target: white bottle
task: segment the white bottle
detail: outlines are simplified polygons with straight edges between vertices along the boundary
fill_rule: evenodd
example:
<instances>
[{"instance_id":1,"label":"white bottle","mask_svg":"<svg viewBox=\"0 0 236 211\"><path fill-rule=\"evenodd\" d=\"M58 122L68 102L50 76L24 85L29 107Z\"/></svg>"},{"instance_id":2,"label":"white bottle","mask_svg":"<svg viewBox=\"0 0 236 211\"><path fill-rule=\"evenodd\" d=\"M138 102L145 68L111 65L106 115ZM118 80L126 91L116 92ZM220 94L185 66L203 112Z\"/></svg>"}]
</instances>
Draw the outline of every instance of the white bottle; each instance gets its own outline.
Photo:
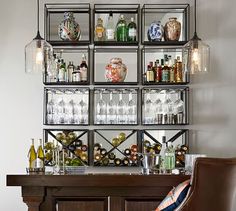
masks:
<instances>
[{"instance_id":1,"label":"white bottle","mask_svg":"<svg viewBox=\"0 0 236 211\"><path fill-rule=\"evenodd\" d=\"M109 41L113 41L115 37L114 34L115 36L114 24L113 20L113 16L111 12L109 15L107 26L106 29L106 40Z\"/></svg>"}]
</instances>

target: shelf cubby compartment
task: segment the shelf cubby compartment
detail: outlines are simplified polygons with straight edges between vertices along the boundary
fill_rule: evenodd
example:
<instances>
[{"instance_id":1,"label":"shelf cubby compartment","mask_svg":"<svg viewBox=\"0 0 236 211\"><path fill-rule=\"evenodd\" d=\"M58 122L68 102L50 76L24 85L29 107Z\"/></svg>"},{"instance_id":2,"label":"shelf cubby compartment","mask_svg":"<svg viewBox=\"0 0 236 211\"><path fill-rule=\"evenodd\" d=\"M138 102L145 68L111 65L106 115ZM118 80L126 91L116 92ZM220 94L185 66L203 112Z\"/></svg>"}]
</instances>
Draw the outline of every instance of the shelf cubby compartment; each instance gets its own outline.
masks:
<instances>
[{"instance_id":1,"label":"shelf cubby compartment","mask_svg":"<svg viewBox=\"0 0 236 211\"><path fill-rule=\"evenodd\" d=\"M189 4L144 4L141 10L142 22L142 44L147 45L172 46L183 45L188 41L189 37ZM166 24L169 20L171 18L177 18L177 20L181 25L180 35L178 40L175 36L170 35L169 38L164 38L165 36L168 37L167 33L164 33L164 29ZM163 27L163 32L161 37L159 34L159 41L152 39L148 39L148 30L152 23L159 21ZM157 29L156 25L155 25L152 30L155 36L155 30ZM155 37L154 35L153 38Z\"/></svg>"},{"instance_id":2,"label":"shelf cubby compartment","mask_svg":"<svg viewBox=\"0 0 236 211\"><path fill-rule=\"evenodd\" d=\"M44 124L47 125L89 125L89 110L90 105L89 100L90 92L89 88L83 88L85 87L80 88L62 87L48 87L44 89Z\"/></svg>"},{"instance_id":3,"label":"shelf cubby compartment","mask_svg":"<svg viewBox=\"0 0 236 211\"><path fill-rule=\"evenodd\" d=\"M112 15L113 19L114 27L114 31L115 37L114 35L114 40L107 40L105 35L105 38L101 40L96 39L95 31L93 32L94 36L94 45L109 46L129 46L138 45L139 41L139 37L140 31L139 26L140 26L139 22L140 10L140 5L138 4L95 4L94 7L93 20L94 26L94 30L96 27L98 18L101 18L103 21L103 26L106 28L108 21L109 16ZM136 23L136 41L117 41L116 36L116 32L115 30L117 22L119 21L120 15L123 15L125 20L126 20L127 26L131 19L132 18L134 18L134 22ZM106 36L106 31L104 33Z\"/></svg>"},{"instance_id":4,"label":"shelf cubby compartment","mask_svg":"<svg viewBox=\"0 0 236 211\"><path fill-rule=\"evenodd\" d=\"M94 56L93 71L93 83L96 85L134 85L138 84L139 64L139 48L134 46L130 47L112 47L114 48L108 47L96 47L93 52Z\"/></svg>"},{"instance_id":5,"label":"shelf cubby compartment","mask_svg":"<svg viewBox=\"0 0 236 211\"><path fill-rule=\"evenodd\" d=\"M89 165L89 132L88 130L66 129L44 129L44 139L45 161L46 165L55 165L55 159L56 154L55 150L58 150L59 154L59 159L58 157L60 163L64 161L65 165L68 166L85 165ZM64 152L64 159L63 156L63 150Z\"/></svg>"},{"instance_id":6,"label":"shelf cubby compartment","mask_svg":"<svg viewBox=\"0 0 236 211\"><path fill-rule=\"evenodd\" d=\"M123 87L109 88L99 88L94 88L94 118L93 120L95 125L138 125L138 104L139 106L138 97L138 88L127 88Z\"/></svg>"},{"instance_id":7,"label":"shelf cubby compartment","mask_svg":"<svg viewBox=\"0 0 236 211\"><path fill-rule=\"evenodd\" d=\"M185 125L189 124L189 107L188 103L189 97L189 87L180 87L172 86L174 87L146 88L142 88L142 124L145 125Z\"/></svg>"},{"instance_id":8,"label":"shelf cubby compartment","mask_svg":"<svg viewBox=\"0 0 236 211\"><path fill-rule=\"evenodd\" d=\"M162 153L163 141L165 141L165 143L163 144L170 143L174 147L176 159L175 160L175 166L180 168L184 167L185 163L185 155L188 151L188 142L189 130L185 129L145 129L147 130L142 130L142 152L145 153L153 153L158 154Z\"/></svg>"},{"instance_id":9,"label":"shelf cubby compartment","mask_svg":"<svg viewBox=\"0 0 236 211\"><path fill-rule=\"evenodd\" d=\"M107 166L111 167L116 166L139 166L138 155L137 153L140 152L141 148L138 140L139 134L138 136L138 131L134 130L118 130L120 129L108 130L103 129L99 130L94 130L94 137L93 154L93 158L94 166Z\"/></svg>"},{"instance_id":10,"label":"shelf cubby compartment","mask_svg":"<svg viewBox=\"0 0 236 211\"><path fill-rule=\"evenodd\" d=\"M163 85L161 86L168 85L185 85L189 83L190 81L190 77L188 73L184 70L184 67L182 63L183 58L182 53L182 48L180 47L172 47L168 46L164 47L152 46L145 46L142 50L142 81L143 85ZM165 57L172 60L171 61L173 65L175 64L175 60L180 59L180 64L177 70L177 63L176 66L170 71L169 72L169 82L163 82L162 79L162 70L159 72L157 67L155 67L154 77L154 81L153 82L147 81L147 66L150 65L150 62L153 62L153 66L155 66L155 61L156 63L158 59L159 65L165 64ZM170 77L173 73L172 78L173 76L172 82L170 82ZM172 73L170 72L173 71Z\"/></svg>"},{"instance_id":11,"label":"shelf cubby compartment","mask_svg":"<svg viewBox=\"0 0 236 211\"><path fill-rule=\"evenodd\" d=\"M50 4L45 4L45 36L46 40L54 46L67 46L89 45L91 40L91 11L90 4L86 3L71 3L65 4L61 3L48 3ZM73 14L74 19L79 25L80 36L75 36L80 38L77 39L73 38L71 39L62 40L59 35L59 25L64 21L64 17L66 12ZM69 32L64 31L69 35L73 34L69 30Z\"/></svg>"},{"instance_id":12,"label":"shelf cubby compartment","mask_svg":"<svg viewBox=\"0 0 236 211\"><path fill-rule=\"evenodd\" d=\"M49 73L47 70L47 74L44 74L44 79L43 83L46 85L57 85L61 86L68 85L89 85L90 80L90 61L91 57L90 52L90 48L87 46L67 47L69 46L55 46L53 49L56 57L54 61L55 63L54 67L53 65L51 67L55 69L49 69ZM55 62L61 59L63 59L66 65L65 66L66 70L65 72L65 76L63 81L60 81L59 74L59 67L57 67L57 62ZM88 67L84 74L86 75L82 77L80 70L80 66L82 61L82 56L85 56L86 63ZM69 71L68 64L69 66L69 62L73 62L74 66L73 71ZM85 77L86 79L83 78Z\"/></svg>"}]
</instances>

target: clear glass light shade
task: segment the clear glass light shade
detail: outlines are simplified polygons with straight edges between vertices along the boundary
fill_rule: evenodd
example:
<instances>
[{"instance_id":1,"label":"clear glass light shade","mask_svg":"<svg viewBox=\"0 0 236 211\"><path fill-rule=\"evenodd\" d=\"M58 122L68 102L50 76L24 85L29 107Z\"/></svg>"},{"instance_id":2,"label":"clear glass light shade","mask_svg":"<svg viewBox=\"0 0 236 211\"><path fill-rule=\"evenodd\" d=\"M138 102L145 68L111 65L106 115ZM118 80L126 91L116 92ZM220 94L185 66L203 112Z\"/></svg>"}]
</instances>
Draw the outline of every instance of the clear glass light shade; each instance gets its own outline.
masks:
<instances>
[{"instance_id":1,"label":"clear glass light shade","mask_svg":"<svg viewBox=\"0 0 236 211\"><path fill-rule=\"evenodd\" d=\"M192 74L199 73L209 72L210 64L210 47L205 43L199 39L191 39L189 42L184 45L183 50L183 60L184 70Z\"/></svg>"},{"instance_id":2,"label":"clear glass light shade","mask_svg":"<svg viewBox=\"0 0 236 211\"><path fill-rule=\"evenodd\" d=\"M50 65L52 61L53 57L53 49L51 45L49 43L42 39L35 39L25 46L25 72L28 73L40 73L49 71L48 68Z\"/></svg>"}]
</instances>

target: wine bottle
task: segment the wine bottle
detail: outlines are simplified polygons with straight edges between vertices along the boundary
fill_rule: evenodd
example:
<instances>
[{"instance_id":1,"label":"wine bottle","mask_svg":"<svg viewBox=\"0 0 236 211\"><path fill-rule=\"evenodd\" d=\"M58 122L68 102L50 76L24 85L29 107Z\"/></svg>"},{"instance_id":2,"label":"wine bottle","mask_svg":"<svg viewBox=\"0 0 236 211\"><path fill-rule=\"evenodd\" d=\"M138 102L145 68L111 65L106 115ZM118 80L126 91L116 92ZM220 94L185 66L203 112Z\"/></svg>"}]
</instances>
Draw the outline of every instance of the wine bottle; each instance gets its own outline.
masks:
<instances>
[{"instance_id":1,"label":"wine bottle","mask_svg":"<svg viewBox=\"0 0 236 211\"><path fill-rule=\"evenodd\" d=\"M94 146L94 151L99 151L101 148L102 147L100 143L95 143Z\"/></svg>"},{"instance_id":2,"label":"wine bottle","mask_svg":"<svg viewBox=\"0 0 236 211\"><path fill-rule=\"evenodd\" d=\"M30 147L28 155L29 161L29 168L30 168L32 169L37 167L37 163L36 162L37 156L34 145L34 139L31 139L32 141L31 147Z\"/></svg>"},{"instance_id":3,"label":"wine bottle","mask_svg":"<svg viewBox=\"0 0 236 211\"><path fill-rule=\"evenodd\" d=\"M136 153L138 150L138 146L134 144L134 146L133 144L130 148L132 153Z\"/></svg>"},{"instance_id":4,"label":"wine bottle","mask_svg":"<svg viewBox=\"0 0 236 211\"><path fill-rule=\"evenodd\" d=\"M115 32L113 18L113 14L111 13L110 12L107 25L106 30L106 40L109 41L113 41L115 37L115 33L114 35Z\"/></svg>"},{"instance_id":5,"label":"wine bottle","mask_svg":"<svg viewBox=\"0 0 236 211\"><path fill-rule=\"evenodd\" d=\"M109 153L108 157L110 160L114 160L116 157L116 155L112 152L110 153Z\"/></svg>"},{"instance_id":6,"label":"wine bottle","mask_svg":"<svg viewBox=\"0 0 236 211\"><path fill-rule=\"evenodd\" d=\"M116 35L117 41L123 41L121 42L127 41L127 25L123 15L121 15L116 27Z\"/></svg>"},{"instance_id":7,"label":"wine bottle","mask_svg":"<svg viewBox=\"0 0 236 211\"><path fill-rule=\"evenodd\" d=\"M101 162L103 166L108 166L110 161L109 160L108 158L104 158L104 160L103 158Z\"/></svg>"},{"instance_id":8,"label":"wine bottle","mask_svg":"<svg viewBox=\"0 0 236 211\"><path fill-rule=\"evenodd\" d=\"M128 166L130 163L129 159L128 158L124 158L122 161L122 163L124 166Z\"/></svg>"},{"instance_id":9,"label":"wine bottle","mask_svg":"<svg viewBox=\"0 0 236 211\"><path fill-rule=\"evenodd\" d=\"M82 56L82 61L80 65L80 77L81 81L86 82L87 81L87 77L88 67L86 60L86 56L84 53Z\"/></svg>"},{"instance_id":10,"label":"wine bottle","mask_svg":"<svg viewBox=\"0 0 236 211\"><path fill-rule=\"evenodd\" d=\"M42 144L42 139L39 139L39 145L37 151L37 168L44 169L44 158L45 158L43 149Z\"/></svg>"},{"instance_id":11,"label":"wine bottle","mask_svg":"<svg viewBox=\"0 0 236 211\"><path fill-rule=\"evenodd\" d=\"M81 148L82 151L85 152L87 151L88 147L87 145L82 145Z\"/></svg>"},{"instance_id":12,"label":"wine bottle","mask_svg":"<svg viewBox=\"0 0 236 211\"><path fill-rule=\"evenodd\" d=\"M122 162L121 159L117 158L114 160L114 165L116 166L120 166Z\"/></svg>"},{"instance_id":13,"label":"wine bottle","mask_svg":"<svg viewBox=\"0 0 236 211\"><path fill-rule=\"evenodd\" d=\"M100 152L102 156L106 155L107 151L105 148L101 148L100 151Z\"/></svg>"},{"instance_id":14,"label":"wine bottle","mask_svg":"<svg viewBox=\"0 0 236 211\"><path fill-rule=\"evenodd\" d=\"M132 16L131 21L128 25L128 39L127 37L128 41L136 41L137 32L136 29L136 22L135 24L134 19Z\"/></svg>"},{"instance_id":15,"label":"wine bottle","mask_svg":"<svg viewBox=\"0 0 236 211\"><path fill-rule=\"evenodd\" d=\"M128 156L131 154L131 150L128 148L124 150L124 154Z\"/></svg>"},{"instance_id":16,"label":"wine bottle","mask_svg":"<svg viewBox=\"0 0 236 211\"><path fill-rule=\"evenodd\" d=\"M101 154L100 153L96 153L94 156L94 158L96 161L100 161L101 159Z\"/></svg>"}]
</instances>

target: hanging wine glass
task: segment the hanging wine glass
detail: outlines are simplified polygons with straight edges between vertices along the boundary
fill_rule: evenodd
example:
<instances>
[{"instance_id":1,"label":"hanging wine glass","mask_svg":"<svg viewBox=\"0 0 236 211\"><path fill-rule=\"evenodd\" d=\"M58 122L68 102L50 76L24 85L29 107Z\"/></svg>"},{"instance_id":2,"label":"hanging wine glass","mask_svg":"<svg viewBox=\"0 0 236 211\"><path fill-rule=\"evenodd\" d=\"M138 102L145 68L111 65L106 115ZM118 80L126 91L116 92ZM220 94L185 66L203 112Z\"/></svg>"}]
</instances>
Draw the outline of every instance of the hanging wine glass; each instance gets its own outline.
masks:
<instances>
[{"instance_id":1,"label":"hanging wine glass","mask_svg":"<svg viewBox=\"0 0 236 211\"><path fill-rule=\"evenodd\" d=\"M50 100L48 102L46 108L47 106L47 123L50 124L55 124L56 122L56 104L54 98L54 94L56 93L52 90L50 90L49 89L48 94Z\"/></svg>"},{"instance_id":2,"label":"hanging wine glass","mask_svg":"<svg viewBox=\"0 0 236 211\"><path fill-rule=\"evenodd\" d=\"M176 92L177 96L177 100L175 101L173 105L174 121L175 124L183 124L184 122L184 103L182 99L181 101L181 92L182 94L181 90L177 90Z\"/></svg>"},{"instance_id":3,"label":"hanging wine glass","mask_svg":"<svg viewBox=\"0 0 236 211\"><path fill-rule=\"evenodd\" d=\"M58 93L60 97L59 96L59 100L57 106L57 110L58 122L59 124L63 124L65 123L65 119L66 111L65 112L66 108L64 107L66 107L63 95L65 94L61 91Z\"/></svg>"},{"instance_id":4,"label":"hanging wine glass","mask_svg":"<svg viewBox=\"0 0 236 211\"><path fill-rule=\"evenodd\" d=\"M102 90L102 89L98 91L99 95L99 101L97 102L96 109L96 124L105 124L106 122L107 107L106 103L103 99L103 92L106 90Z\"/></svg>"},{"instance_id":5,"label":"hanging wine glass","mask_svg":"<svg viewBox=\"0 0 236 211\"><path fill-rule=\"evenodd\" d=\"M126 124L127 122L127 117L126 112L127 106L124 100L123 99L123 90L120 90L119 93L119 99L117 107L117 118L118 124Z\"/></svg>"},{"instance_id":6,"label":"hanging wine glass","mask_svg":"<svg viewBox=\"0 0 236 211\"><path fill-rule=\"evenodd\" d=\"M86 96L86 90L82 90L81 93L82 97L81 95L81 101L79 103L79 117L80 115L79 122L81 124L88 124L88 105L85 100Z\"/></svg>"},{"instance_id":7,"label":"hanging wine glass","mask_svg":"<svg viewBox=\"0 0 236 211\"><path fill-rule=\"evenodd\" d=\"M154 108L153 103L150 97L150 90L146 90L145 97L146 95L146 99L144 103L144 123L147 124L153 124L154 122Z\"/></svg>"},{"instance_id":8,"label":"hanging wine glass","mask_svg":"<svg viewBox=\"0 0 236 211\"><path fill-rule=\"evenodd\" d=\"M160 90L156 90L156 93L155 93L157 97L156 101L154 103L155 114L155 118L154 120L155 124L162 124L163 120L162 102L160 98Z\"/></svg>"},{"instance_id":9,"label":"hanging wine glass","mask_svg":"<svg viewBox=\"0 0 236 211\"><path fill-rule=\"evenodd\" d=\"M69 102L66 105L66 115L67 123L72 124L76 123L75 122L74 113L75 115L75 107L76 105L74 101L73 96L75 93L76 92L68 91L66 92L68 97Z\"/></svg>"},{"instance_id":10,"label":"hanging wine glass","mask_svg":"<svg viewBox=\"0 0 236 211\"><path fill-rule=\"evenodd\" d=\"M127 106L127 110L128 124L136 124L137 122L137 106L135 100L133 98L133 93L137 94L136 93L136 91L134 90L130 90L129 95L129 101Z\"/></svg>"},{"instance_id":11,"label":"hanging wine glass","mask_svg":"<svg viewBox=\"0 0 236 211\"><path fill-rule=\"evenodd\" d=\"M164 90L164 95L163 110L164 124L173 124L173 103L170 97L171 93L171 90Z\"/></svg>"},{"instance_id":12,"label":"hanging wine glass","mask_svg":"<svg viewBox=\"0 0 236 211\"><path fill-rule=\"evenodd\" d=\"M113 94L111 90L109 96L109 101L107 105L107 124L115 124L117 123L116 108L116 104L114 100L113 99Z\"/></svg>"}]
</instances>

